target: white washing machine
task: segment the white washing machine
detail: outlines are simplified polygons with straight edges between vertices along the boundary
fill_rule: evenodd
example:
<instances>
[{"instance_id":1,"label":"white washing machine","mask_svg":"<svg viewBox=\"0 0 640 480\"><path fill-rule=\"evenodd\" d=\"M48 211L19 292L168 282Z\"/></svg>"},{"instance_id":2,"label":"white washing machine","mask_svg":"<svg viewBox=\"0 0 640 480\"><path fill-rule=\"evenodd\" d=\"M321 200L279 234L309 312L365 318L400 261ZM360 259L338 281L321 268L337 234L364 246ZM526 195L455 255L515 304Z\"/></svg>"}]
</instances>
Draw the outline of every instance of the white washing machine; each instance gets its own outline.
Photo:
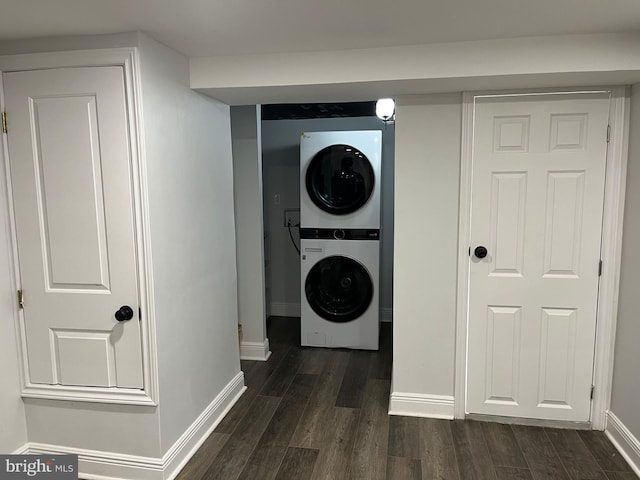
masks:
<instances>
[{"instance_id":1,"label":"white washing machine","mask_svg":"<svg viewBox=\"0 0 640 480\"><path fill-rule=\"evenodd\" d=\"M306 346L378 350L379 344L379 229L301 229L301 345Z\"/></svg>"},{"instance_id":2,"label":"white washing machine","mask_svg":"<svg viewBox=\"0 0 640 480\"><path fill-rule=\"evenodd\" d=\"M381 154L382 131L345 131L343 132L304 132L301 137L300 156L300 216L302 228L353 228L380 229Z\"/></svg>"}]
</instances>

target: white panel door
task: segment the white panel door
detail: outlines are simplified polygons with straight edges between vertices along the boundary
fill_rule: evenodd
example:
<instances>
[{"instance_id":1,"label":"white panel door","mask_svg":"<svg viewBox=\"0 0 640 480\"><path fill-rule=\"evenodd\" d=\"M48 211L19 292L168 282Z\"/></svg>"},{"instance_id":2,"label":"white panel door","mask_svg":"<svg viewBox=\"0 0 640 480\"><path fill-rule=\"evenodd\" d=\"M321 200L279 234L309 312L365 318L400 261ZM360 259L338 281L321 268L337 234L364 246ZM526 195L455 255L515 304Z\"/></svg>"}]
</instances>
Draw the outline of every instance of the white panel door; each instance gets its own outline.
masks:
<instances>
[{"instance_id":1,"label":"white panel door","mask_svg":"<svg viewBox=\"0 0 640 480\"><path fill-rule=\"evenodd\" d=\"M467 412L529 418L580 421L589 421L595 333L609 107L609 93L476 97L474 113L468 341ZM486 257L481 251L475 252L477 246L486 247Z\"/></svg>"},{"instance_id":2,"label":"white panel door","mask_svg":"<svg viewBox=\"0 0 640 480\"><path fill-rule=\"evenodd\" d=\"M20 72L3 74L9 130L8 136L10 171L14 205L19 268L24 298L24 317L29 376L32 383L86 386L143 388L140 322L138 318L138 296L130 154L123 70L119 67L92 67ZM123 306L130 306L134 313L130 320L117 321L114 313Z\"/></svg>"}]
</instances>

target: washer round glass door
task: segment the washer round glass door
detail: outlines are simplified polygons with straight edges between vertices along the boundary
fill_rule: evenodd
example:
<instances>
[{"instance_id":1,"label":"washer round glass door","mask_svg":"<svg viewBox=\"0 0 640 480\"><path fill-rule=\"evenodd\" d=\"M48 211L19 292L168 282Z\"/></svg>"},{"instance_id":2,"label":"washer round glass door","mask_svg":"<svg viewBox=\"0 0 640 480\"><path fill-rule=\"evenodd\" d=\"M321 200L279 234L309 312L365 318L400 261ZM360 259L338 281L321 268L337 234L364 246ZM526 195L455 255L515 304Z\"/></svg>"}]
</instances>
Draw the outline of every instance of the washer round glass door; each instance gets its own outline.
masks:
<instances>
[{"instance_id":1,"label":"washer round glass door","mask_svg":"<svg viewBox=\"0 0 640 480\"><path fill-rule=\"evenodd\" d=\"M324 211L336 215L345 215L356 211L364 205L370 197L373 191L375 182L375 175L372 167L368 159L362 152L351 146L343 144L337 144L326 147L318 152L312 159L306 171L306 186L308 194L313 203Z\"/></svg>"},{"instance_id":2,"label":"washer round glass door","mask_svg":"<svg viewBox=\"0 0 640 480\"><path fill-rule=\"evenodd\" d=\"M353 259L342 256L329 256L316 263L308 273L305 283L305 290L307 301L314 312L324 319L332 322L343 323L351 321L359 317L368 309L373 297L373 285L369 273L363 265Z\"/></svg>"}]
</instances>

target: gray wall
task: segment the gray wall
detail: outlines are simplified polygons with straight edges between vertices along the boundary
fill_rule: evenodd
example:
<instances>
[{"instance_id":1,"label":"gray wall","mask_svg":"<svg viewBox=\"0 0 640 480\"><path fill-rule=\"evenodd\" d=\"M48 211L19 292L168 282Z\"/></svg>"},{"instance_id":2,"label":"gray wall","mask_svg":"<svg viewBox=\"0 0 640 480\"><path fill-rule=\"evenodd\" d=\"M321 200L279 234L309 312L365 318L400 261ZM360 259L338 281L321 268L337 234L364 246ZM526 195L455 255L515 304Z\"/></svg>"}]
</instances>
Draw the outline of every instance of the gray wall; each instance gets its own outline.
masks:
<instances>
[{"instance_id":1,"label":"gray wall","mask_svg":"<svg viewBox=\"0 0 640 480\"><path fill-rule=\"evenodd\" d=\"M640 289L640 136L638 132L640 128L640 84L635 84L632 90L629 152L622 254L622 267L621 271L615 358L611 405L610 409L638 440L640 438L640 351L638 347L640 340L640 307L638 300Z\"/></svg>"},{"instance_id":2,"label":"gray wall","mask_svg":"<svg viewBox=\"0 0 640 480\"><path fill-rule=\"evenodd\" d=\"M264 191L264 230L269 233L271 276L270 280L271 314L282 314L288 312L292 315L299 315L300 297L300 259L291 243L287 229L283 222L284 209L289 208L300 208L299 183L299 156L300 134L305 131L383 130L381 210L381 268L380 301L383 319L390 320L392 307L393 232L393 190L395 129L393 125L384 126L380 120L374 117L294 120L271 120L262 122L263 173ZM280 205L274 204L274 197L277 193L280 199ZM297 231L293 229L296 241L299 245Z\"/></svg>"},{"instance_id":3,"label":"gray wall","mask_svg":"<svg viewBox=\"0 0 640 480\"><path fill-rule=\"evenodd\" d=\"M159 400L161 449L163 455L240 371L237 337L237 288L233 202L233 179L229 107L189 89L187 58L141 34L140 53L151 239L160 394Z\"/></svg>"},{"instance_id":4,"label":"gray wall","mask_svg":"<svg viewBox=\"0 0 640 480\"><path fill-rule=\"evenodd\" d=\"M395 203L394 324L393 393L403 393L452 396L454 383L458 217L460 151L461 137L461 94L435 94L437 95L398 97L396 110Z\"/></svg>"},{"instance_id":5,"label":"gray wall","mask_svg":"<svg viewBox=\"0 0 640 480\"><path fill-rule=\"evenodd\" d=\"M233 173L237 263L238 277L238 305L239 323L243 325L242 342L263 343L266 337L266 317L264 269L263 213L261 138L261 110L259 106L231 106L231 125L233 160Z\"/></svg>"}]
</instances>

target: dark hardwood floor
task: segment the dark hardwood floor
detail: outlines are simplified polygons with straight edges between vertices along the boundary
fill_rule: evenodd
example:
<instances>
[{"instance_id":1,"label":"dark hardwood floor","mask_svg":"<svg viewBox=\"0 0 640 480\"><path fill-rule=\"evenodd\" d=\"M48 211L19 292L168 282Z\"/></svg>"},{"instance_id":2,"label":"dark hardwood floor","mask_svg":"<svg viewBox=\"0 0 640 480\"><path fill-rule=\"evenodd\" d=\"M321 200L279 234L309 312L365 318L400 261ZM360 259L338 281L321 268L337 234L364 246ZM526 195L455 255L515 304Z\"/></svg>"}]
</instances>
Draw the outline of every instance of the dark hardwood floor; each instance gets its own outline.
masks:
<instances>
[{"instance_id":1,"label":"dark hardwood floor","mask_svg":"<svg viewBox=\"0 0 640 480\"><path fill-rule=\"evenodd\" d=\"M380 352L376 352L307 348L301 348L299 319L275 317L267 321L272 357L266 362L242 361L247 390L178 476L178 480L246 479L257 480L355 479L528 480L635 480L636 477L602 432L563 430L472 421L452 421L387 415L391 372L391 324L382 324Z\"/></svg>"}]
</instances>

